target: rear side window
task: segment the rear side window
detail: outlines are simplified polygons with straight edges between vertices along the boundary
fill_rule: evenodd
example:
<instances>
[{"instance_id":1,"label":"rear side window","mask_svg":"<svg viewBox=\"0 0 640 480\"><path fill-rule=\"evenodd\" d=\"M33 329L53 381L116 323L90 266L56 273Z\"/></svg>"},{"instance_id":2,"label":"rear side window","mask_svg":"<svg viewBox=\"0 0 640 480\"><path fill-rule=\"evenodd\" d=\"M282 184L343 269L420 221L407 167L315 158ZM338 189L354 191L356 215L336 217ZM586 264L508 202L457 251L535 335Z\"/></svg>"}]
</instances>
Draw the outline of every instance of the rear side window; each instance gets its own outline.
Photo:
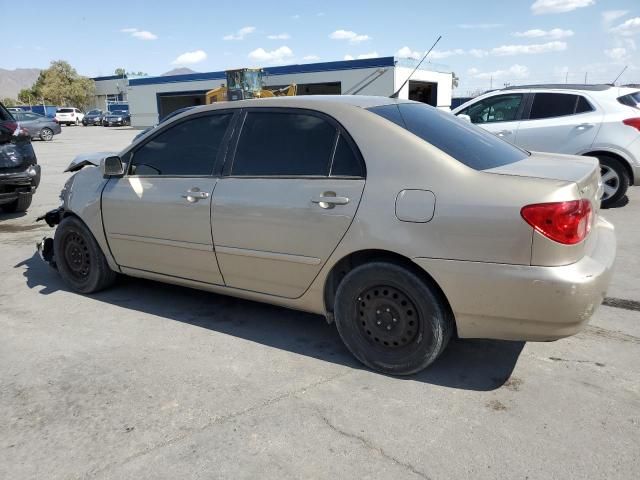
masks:
<instances>
[{"instance_id":1,"label":"rear side window","mask_svg":"<svg viewBox=\"0 0 640 480\"><path fill-rule=\"evenodd\" d=\"M536 93L533 100L529 119L540 119L564 116L587 112L594 110L585 98L579 95L552 93Z\"/></svg>"},{"instance_id":2,"label":"rear side window","mask_svg":"<svg viewBox=\"0 0 640 480\"><path fill-rule=\"evenodd\" d=\"M485 170L516 162L527 157L527 152L464 120L458 118L450 113L445 112L424 104L410 103L393 104L370 108L369 110L397 124L464 164L476 170Z\"/></svg>"},{"instance_id":3,"label":"rear side window","mask_svg":"<svg viewBox=\"0 0 640 480\"><path fill-rule=\"evenodd\" d=\"M640 109L640 91L622 96L617 99L619 103L636 108Z\"/></svg>"},{"instance_id":4,"label":"rear side window","mask_svg":"<svg viewBox=\"0 0 640 480\"><path fill-rule=\"evenodd\" d=\"M130 175L193 176L212 175L215 161L231 119L231 114L219 114L199 117L181 122L153 137L134 152L132 160Z\"/></svg>"},{"instance_id":5,"label":"rear side window","mask_svg":"<svg viewBox=\"0 0 640 480\"><path fill-rule=\"evenodd\" d=\"M341 134L338 139L333 159L331 170L331 176L338 176L361 177L365 176L362 163L359 158L349 144L345 137Z\"/></svg>"},{"instance_id":6,"label":"rear side window","mask_svg":"<svg viewBox=\"0 0 640 480\"><path fill-rule=\"evenodd\" d=\"M337 129L327 121L319 116L303 113L275 112L265 112L249 111L242 128L232 167L231 175L244 176L325 176L329 174L330 164L336 139Z\"/></svg>"}]
</instances>

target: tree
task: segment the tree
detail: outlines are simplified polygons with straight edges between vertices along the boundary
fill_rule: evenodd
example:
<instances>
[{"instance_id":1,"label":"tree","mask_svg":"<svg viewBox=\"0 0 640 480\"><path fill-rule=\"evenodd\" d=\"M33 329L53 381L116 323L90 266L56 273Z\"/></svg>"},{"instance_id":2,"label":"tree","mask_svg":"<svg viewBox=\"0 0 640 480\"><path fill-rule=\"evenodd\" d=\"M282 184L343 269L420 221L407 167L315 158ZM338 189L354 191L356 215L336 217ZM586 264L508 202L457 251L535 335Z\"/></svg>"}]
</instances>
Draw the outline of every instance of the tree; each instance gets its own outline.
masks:
<instances>
[{"instance_id":1,"label":"tree","mask_svg":"<svg viewBox=\"0 0 640 480\"><path fill-rule=\"evenodd\" d=\"M132 72L134 71L127 72L124 68L120 67L115 69L114 74L118 76L135 76L139 77L144 76L148 76L148 74L140 71L138 72Z\"/></svg>"},{"instance_id":2,"label":"tree","mask_svg":"<svg viewBox=\"0 0 640 480\"><path fill-rule=\"evenodd\" d=\"M80 108L86 108L92 104L95 93L95 85L92 79L79 75L75 69L65 60L52 61L49 68L41 72L37 80L31 88L21 90L18 96L19 101L30 104L49 103L56 105L70 105Z\"/></svg>"},{"instance_id":3,"label":"tree","mask_svg":"<svg viewBox=\"0 0 640 480\"><path fill-rule=\"evenodd\" d=\"M458 87L459 83L459 77L457 77L455 72L452 72L452 89L454 89Z\"/></svg>"},{"instance_id":4,"label":"tree","mask_svg":"<svg viewBox=\"0 0 640 480\"><path fill-rule=\"evenodd\" d=\"M114 72L115 75L120 76L125 76L126 74L126 70L123 68L116 68Z\"/></svg>"},{"instance_id":5,"label":"tree","mask_svg":"<svg viewBox=\"0 0 640 480\"><path fill-rule=\"evenodd\" d=\"M5 107L12 107L17 105L17 101L15 99L8 97L6 97L2 99L1 102Z\"/></svg>"}]
</instances>

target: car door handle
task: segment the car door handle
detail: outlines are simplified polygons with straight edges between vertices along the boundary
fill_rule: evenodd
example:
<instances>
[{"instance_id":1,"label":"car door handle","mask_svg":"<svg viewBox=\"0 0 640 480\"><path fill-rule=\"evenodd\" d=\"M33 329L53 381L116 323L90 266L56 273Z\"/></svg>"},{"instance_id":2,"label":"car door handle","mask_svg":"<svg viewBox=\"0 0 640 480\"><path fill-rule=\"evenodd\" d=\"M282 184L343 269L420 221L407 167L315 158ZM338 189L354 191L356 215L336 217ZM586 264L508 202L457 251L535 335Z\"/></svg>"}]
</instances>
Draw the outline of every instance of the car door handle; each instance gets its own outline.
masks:
<instances>
[{"instance_id":1,"label":"car door handle","mask_svg":"<svg viewBox=\"0 0 640 480\"><path fill-rule=\"evenodd\" d=\"M200 188L194 187L186 192L185 194L181 195L181 197L186 199L190 203L194 203L200 200L209 198L209 193L207 192L200 191Z\"/></svg>"},{"instance_id":2,"label":"car door handle","mask_svg":"<svg viewBox=\"0 0 640 480\"><path fill-rule=\"evenodd\" d=\"M502 136L511 135L512 133L512 131L510 130L502 130L496 133L497 136Z\"/></svg>"},{"instance_id":3,"label":"car door handle","mask_svg":"<svg viewBox=\"0 0 640 480\"><path fill-rule=\"evenodd\" d=\"M323 192L320 196L314 197L310 200L314 203L318 204L321 208L330 209L335 207L335 205L346 205L350 201L348 197L336 196L335 192Z\"/></svg>"},{"instance_id":4,"label":"car door handle","mask_svg":"<svg viewBox=\"0 0 640 480\"><path fill-rule=\"evenodd\" d=\"M594 124L588 123L584 123L579 125L576 127L578 130L586 130L594 127Z\"/></svg>"}]
</instances>

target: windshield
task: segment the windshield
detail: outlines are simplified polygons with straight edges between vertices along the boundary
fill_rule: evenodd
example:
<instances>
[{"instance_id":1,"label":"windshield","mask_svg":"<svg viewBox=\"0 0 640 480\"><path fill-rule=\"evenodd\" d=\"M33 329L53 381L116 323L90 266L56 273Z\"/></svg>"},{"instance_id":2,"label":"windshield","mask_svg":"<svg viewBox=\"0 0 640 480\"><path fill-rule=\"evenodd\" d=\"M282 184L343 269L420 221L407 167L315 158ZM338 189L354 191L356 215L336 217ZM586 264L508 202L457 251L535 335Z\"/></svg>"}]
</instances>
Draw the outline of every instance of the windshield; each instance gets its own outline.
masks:
<instances>
[{"instance_id":1,"label":"windshield","mask_svg":"<svg viewBox=\"0 0 640 480\"><path fill-rule=\"evenodd\" d=\"M466 121L458 118L452 114L421 103L400 103L369 108L368 110L402 127L464 164L476 170L485 170L516 162L526 158L529 154L525 151Z\"/></svg>"},{"instance_id":2,"label":"windshield","mask_svg":"<svg viewBox=\"0 0 640 480\"><path fill-rule=\"evenodd\" d=\"M110 113L113 115L126 115L127 113L127 111L119 110L117 110Z\"/></svg>"},{"instance_id":3,"label":"windshield","mask_svg":"<svg viewBox=\"0 0 640 480\"><path fill-rule=\"evenodd\" d=\"M89 111L87 115L97 115L101 114L101 111L99 110L92 110L90 111Z\"/></svg>"}]
</instances>

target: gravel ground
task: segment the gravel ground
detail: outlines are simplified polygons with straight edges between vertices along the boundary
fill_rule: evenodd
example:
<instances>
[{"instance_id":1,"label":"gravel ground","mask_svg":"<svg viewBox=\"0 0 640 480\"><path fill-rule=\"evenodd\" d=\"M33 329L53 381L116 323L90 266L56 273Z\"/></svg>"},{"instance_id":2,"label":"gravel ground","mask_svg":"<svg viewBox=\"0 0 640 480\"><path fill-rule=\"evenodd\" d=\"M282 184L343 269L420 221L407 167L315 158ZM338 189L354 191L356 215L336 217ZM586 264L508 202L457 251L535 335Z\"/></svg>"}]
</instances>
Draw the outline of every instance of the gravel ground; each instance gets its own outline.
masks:
<instances>
[{"instance_id":1,"label":"gravel ground","mask_svg":"<svg viewBox=\"0 0 640 480\"><path fill-rule=\"evenodd\" d=\"M334 327L317 316L148 281L124 279L115 288L89 297L68 292L57 275L34 254L34 243L51 229L33 222L36 216L58 205L58 193L68 175L61 172L76 153L122 149L137 132L129 128L67 127L51 143L34 142L43 171L43 182L27 215L0 215L0 329L0 479L48 479L105 478L126 479L225 478L417 478L628 479L640 477L640 290L638 283L640 232L640 188L630 192L628 205L603 212L618 227L619 251L616 271L607 302L580 335L552 343L527 343L472 340L453 342L438 363L419 375L399 380L362 369L343 347Z\"/></svg>"}]
</instances>

